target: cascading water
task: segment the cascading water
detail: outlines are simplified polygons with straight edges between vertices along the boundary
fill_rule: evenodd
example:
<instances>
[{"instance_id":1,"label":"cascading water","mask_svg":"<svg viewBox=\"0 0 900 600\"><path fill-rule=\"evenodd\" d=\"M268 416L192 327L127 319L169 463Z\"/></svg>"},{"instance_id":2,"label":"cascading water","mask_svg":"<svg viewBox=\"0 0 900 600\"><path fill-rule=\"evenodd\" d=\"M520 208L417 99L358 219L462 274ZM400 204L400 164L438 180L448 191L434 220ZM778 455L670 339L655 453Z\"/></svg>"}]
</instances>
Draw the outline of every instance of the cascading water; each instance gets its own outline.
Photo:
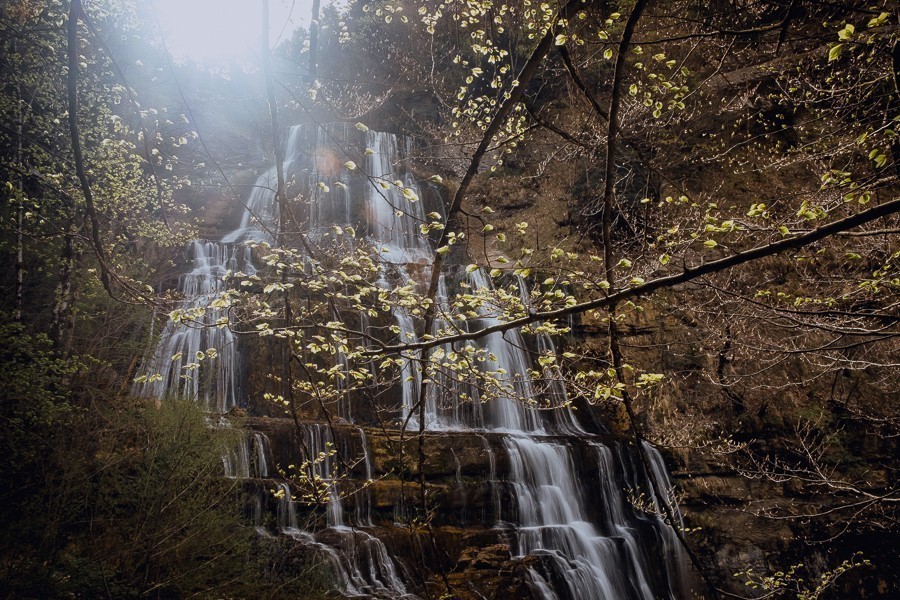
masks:
<instances>
[{"instance_id":1,"label":"cascading water","mask_svg":"<svg viewBox=\"0 0 900 600\"><path fill-rule=\"evenodd\" d=\"M183 297L178 308L183 316L177 320L169 319L160 335L157 346L145 365L146 374L135 384L134 395L161 398L174 396L190 399L202 404L208 411L223 413L236 406L239 391L238 380L239 367L235 335L226 327L216 325L225 315L225 307L217 303L224 288L223 275L230 269L235 270L248 259L243 251L231 245L208 241L196 240L190 244L189 254L194 266L190 272L181 277L179 290Z\"/></svg>"},{"instance_id":2,"label":"cascading water","mask_svg":"<svg viewBox=\"0 0 900 600\"><path fill-rule=\"evenodd\" d=\"M520 331L489 334L473 344L481 353L480 369L494 374L494 392L485 406L481 406L478 387L444 381L430 387L426 400L426 425L429 430L489 430L506 433L505 445L511 464L509 483L514 491L516 521L499 524L514 531L516 556L544 555L545 574L530 570L533 594L545 598L636 598L676 597L683 592L678 575L684 564L678 547L669 543L675 536L658 517L648 521L652 532L664 540L661 555L676 577L657 577L660 567L641 546L640 532L626 517L625 500L614 483L615 464L611 463L607 448L597 442L602 503L611 507L603 523L592 523L585 505L585 493L576 482L572 448L555 434L587 436L570 412L558 373L547 372L543 395L554 410L545 418L534 401L538 395L529 373L532 362ZM417 220L422 219L422 207L381 193L374 187L367 195L370 234L380 242L383 259L393 263L410 263L433 253L426 237L418 235ZM402 366L402 415L410 427L418 427L417 415L408 414L418 399L423 374L411 356ZM370 174L386 178L397 143L383 134L368 132L366 146L378 148L377 158L369 161ZM393 311L401 341L416 341L415 322L405 310L398 308ZM482 269L468 273L465 283L473 293L490 290L492 283ZM464 324L471 329L498 324L498 318L485 308L478 308L478 317ZM539 334L536 338L537 353L556 352L551 337ZM442 274L436 301L440 308L447 300L446 282ZM528 306L527 288L521 278L518 283L524 306ZM438 315L432 334L447 325ZM409 278L408 271L401 268L401 275ZM648 475L660 479L659 471ZM431 374L436 382L441 375ZM408 179L403 185L414 186Z\"/></svg>"},{"instance_id":3,"label":"cascading water","mask_svg":"<svg viewBox=\"0 0 900 600\"><path fill-rule=\"evenodd\" d=\"M384 261L399 264L408 264L430 259L432 255L427 236L421 234L420 225L427 222L423 203L419 202L421 191L418 183L408 174L401 179L395 176L395 163L400 156L397 137L383 132L367 131L365 141L366 147L371 150L366 159L367 172L370 182L366 189L367 224L369 237L376 243L376 250ZM407 145L405 155L410 155L409 140L403 139ZM396 182L401 185L391 185Z\"/></svg>"},{"instance_id":4,"label":"cascading water","mask_svg":"<svg viewBox=\"0 0 900 600\"><path fill-rule=\"evenodd\" d=\"M251 456L250 441L245 435L241 435L239 442L232 448L226 451L222 458L224 473L226 477L238 479L245 479L250 477L251 469Z\"/></svg>"},{"instance_id":5,"label":"cascading water","mask_svg":"<svg viewBox=\"0 0 900 600\"><path fill-rule=\"evenodd\" d=\"M268 455L271 453L269 437L264 434L256 431L253 435L253 455L255 459L256 475L258 477L264 478L269 476L269 462Z\"/></svg>"},{"instance_id":6,"label":"cascading water","mask_svg":"<svg viewBox=\"0 0 900 600\"><path fill-rule=\"evenodd\" d=\"M638 598L675 597L684 592L682 569L685 563L672 531L660 519L646 517L651 533L663 540L661 555L673 577L658 577L659 566L641 546L641 533L634 520L613 477L620 470L608 448L596 441L602 504L608 508L601 523L592 523L586 512L585 493L576 483L572 448L553 433L588 437L568 409L565 394L558 372L547 372L542 395L552 409L546 418L532 401L539 396L528 372L532 362L520 331L490 334L473 344L486 358L479 367L495 374L495 389L489 402L482 407L479 387L452 381L440 381L440 373L430 374L438 384L430 386L426 400L425 423L428 430L477 429L505 432L505 444L511 463L510 484L513 488L517 521L500 524L514 530L516 555L542 554L552 575L530 571L534 594L547 598ZM382 243L382 254L389 262L407 263L434 252L425 237L418 235L417 220L422 218L422 206L402 201L402 197L381 195L374 187L367 195L370 219L369 233ZM407 412L418 400L423 375L411 356L402 368L403 416L410 427L418 427L417 416ZM386 177L397 142L387 142L385 134L368 132L366 143L379 150L368 166L372 175ZM401 341L416 341L415 322L404 309L393 310ZM474 270L464 282L473 293L490 290L492 283L482 270ZM478 318L461 325L470 328L488 327L500 321L486 309L478 308ZM556 353L552 339L544 334L535 335L537 353ZM435 301L443 308L448 295L443 274ZM523 305L527 308L529 300L526 284L520 277L518 283ZM650 476L659 480L664 473L658 460ZM432 334L446 326L438 314ZM658 453L648 446L643 451L658 458ZM453 348L445 347L439 351L450 352Z\"/></svg>"},{"instance_id":7,"label":"cascading water","mask_svg":"<svg viewBox=\"0 0 900 600\"><path fill-rule=\"evenodd\" d=\"M160 398L181 397L200 402L210 412L222 414L239 405L240 369L235 336L221 320L227 316L228 303L222 303L226 272L241 272L250 275L256 272L248 242L272 242L277 225L278 207L275 198L276 172L273 166L258 177L247 200L239 226L218 242L197 240L189 246L194 268L180 280L179 318L170 318L160 335L156 348L143 367L147 373L135 386L135 395ZM416 597L408 593L382 540L345 524L342 503L335 476L336 472L330 435L323 426L309 425L304 429L310 478L318 485L324 485L327 514L329 544L318 542L314 534L300 529L289 485L278 484L277 522L279 531L312 547L330 566L340 588L348 596ZM294 184L318 184L323 162L334 163L334 156L313 153L307 162L302 151L312 130L315 148L326 149L327 136L317 128L291 127L287 140L284 170ZM222 456L224 475L231 478L269 477L269 439L260 432L244 437ZM337 187L330 203L315 203L312 208L312 229L330 223L349 224L351 209L348 185ZM374 136L372 142L389 158L396 149L394 138ZM371 525L367 502L357 502L356 518L361 525ZM360 428L367 479L371 477L372 470L363 433ZM373 160L371 166L378 177L385 177L390 171ZM386 198L381 191L373 193L371 202ZM393 253L385 244L385 255ZM350 417L348 406L342 416ZM372 206L372 215L380 209Z\"/></svg>"},{"instance_id":8,"label":"cascading water","mask_svg":"<svg viewBox=\"0 0 900 600\"><path fill-rule=\"evenodd\" d=\"M642 599L681 597L687 577L682 571L685 563L675 536L659 517L632 510L620 489L626 484L639 488L643 476L631 452L615 452L583 430L569 409L558 371L544 370L543 382L531 379L532 354L556 353L552 338L543 334L527 337L515 330L469 342L471 352L484 360L472 362L486 377L473 376L464 381L431 372L424 421L428 431L470 432L483 438L490 462L490 487L498 529L507 535L513 557L536 556L541 564L527 570L528 584L534 596L549 599ZM373 244L383 265L381 287L391 289L388 279L410 285L423 278L434 249L418 227L427 222L420 184L409 175L395 175L399 154L409 152L409 142L390 134L368 131L362 141L367 149L364 173L351 176L340 168L339 149L332 140L352 141L356 131L340 127L292 127L286 145L285 175L290 183L317 199L308 208L309 239L319 241L330 227L353 227ZM193 270L181 280L182 312L197 314L196 323L168 322L146 371L160 375L137 386L138 394L159 397L178 395L192 398L221 413L239 404L240 364L233 335L227 328L215 326L228 307L215 305L226 269L256 272L243 242L271 240L279 212L274 199L275 170L260 175L246 203L240 226L218 242L197 242L192 246ZM279 483L278 526L281 532L309 545L330 565L341 590L348 595L409 597L404 579L381 540L362 529L373 526L367 491L359 494L347 525L329 429L321 425L308 425L303 436L309 475L321 485L321 501L327 505L327 526L315 533L301 530L289 486ZM473 294L490 292L493 283L483 271L477 270L455 280L442 273L436 301L439 308L432 335L451 325L446 318L451 286L463 287ZM409 412L418 400L423 378L416 357L406 357L402 370L400 418L413 430L418 428L418 415ZM260 478L269 474L267 442L254 436L232 460L231 471L242 476L253 469ZM575 478L586 466L576 462L575 438L583 446L595 448L597 480L589 487ZM417 342L415 318L404 308L395 308L392 313L401 341ZM480 307L475 318L451 324L460 329L480 328L501 322L489 308ZM488 435L502 436L510 467L508 477L498 472ZM658 489L669 488L664 469L654 448L644 447ZM364 430L359 430L366 480L372 480L372 469ZM190 363L210 348L218 350L215 367ZM349 396L338 407L343 420L353 420ZM517 281L524 308L530 302L526 283ZM509 487L512 505L503 505L500 488ZM462 350L448 345L431 351L448 353ZM479 384L493 381L487 396ZM359 321L367 329L365 315Z\"/></svg>"},{"instance_id":9,"label":"cascading water","mask_svg":"<svg viewBox=\"0 0 900 600\"><path fill-rule=\"evenodd\" d=\"M218 241L196 240L190 243L189 256L193 262L192 270L180 279L178 290L183 299L178 306L178 318L168 320L151 355L144 365L145 375L134 385L134 395L159 398L180 397L201 403L210 412L224 413L239 405L241 367L236 346L236 337L227 325L228 304L221 296L226 289L225 274L231 272L255 273L251 249L242 242L271 240L277 221L275 194L276 169L272 166L258 177L246 202L239 226ZM289 133L286 147L292 160L300 156L303 127L292 127Z\"/></svg>"},{"instance_id":10,"label":"cascading water","mask_svg":"<svg viewBox=\"0 0 900 600\"><path fill-rule=\"evenodd\" d=\"M370 514L363 509L364 503L357 503L356 526L346 525L338 475L338 454L329 427L319 424L303 424L302 429L303 445L309 456L315 457L300 466L309 482L310 492L327 505L326 516L328 528L315 535L308 533L297 534L296 515L285 531L295 536L302 535L320 546L324 546L318 539L326 540L329 548L340 550L340 555L345 558L340 569L341 587L345 593L353 595L371 595L394 598L416 598L407 592L395 565L382 541L360 528L371 524ZM371 466L367 452L363 452L364 471L371 476ZM361 440L366 451L364 435Z\"/></svg>"}]
</instances>

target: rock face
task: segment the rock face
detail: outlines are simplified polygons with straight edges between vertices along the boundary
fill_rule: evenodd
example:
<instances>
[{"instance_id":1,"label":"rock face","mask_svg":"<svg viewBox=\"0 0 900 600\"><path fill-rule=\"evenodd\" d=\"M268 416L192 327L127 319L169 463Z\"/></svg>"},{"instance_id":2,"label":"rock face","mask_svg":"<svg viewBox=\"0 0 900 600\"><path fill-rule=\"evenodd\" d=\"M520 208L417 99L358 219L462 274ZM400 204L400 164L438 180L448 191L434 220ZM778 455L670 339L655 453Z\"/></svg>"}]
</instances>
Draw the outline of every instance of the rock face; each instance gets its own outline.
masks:
<instances>
[{"instance_id":1,"label":"rock face","mask_svg":"<svg viewBox=\"0 0 900 600\"><path fill-rule=\"evenodd\" d=\"M824 503L818 493L800 488L791 480L774 481L759 477L751 478L715 461L704 460L700 452L673 452L669 457L686 525L692 532L687 537L709 573L721 587L737 594L747 594L747 582L754 576L767 575L798 565L799 587L813 590L825 581L822 577L848 558L857 565L823 587L823 598L869 597L874 598L889 598L894 596L900 580L900 565L895 551L896 531L875 520L870 523L871 533L839 535L850 523L819 522L814 518L786 518L786 515L825 514L843 504L845 499L836 493ZM862 563L870 559L875 568Z\"/></svg>"},{"instance_id":2,"label":"rock face","mask_svg":"<svg viewBox=\"0 0 900 600\"><path fill-rule=\"evenodd\" d=\"M522 484L511 461L506 433L483 431L448 431L427 433L424 438L425 461L423 470L430 522L428 527L411 523L421 502L420 474L417 462L418 440L407 436L401 442L399 430L376 430L343 423L328 426L318 422L296 422L283 418L250 417L243 423L249 432L247 458L254 465L262 453L267 464L294 465L320 448L334 447L324 470L317 466L289 470L296 522L304 524L317 543L341 548L340 538L346 528L355 528L383 542L397 573L426 573L425 587L439 591L449 583L459 598L544 598L547 589L563 590L563 597L574 597L555 560L538 553L524 555L517 550L518 522L525 517L520 495ZM594 535L611 535L622 518L632 523L634 540L642 540L636 550L665 558L664 537L658 537L653 519L646 520L606 487L631 488L638 480L633 450L603 434L554 440L571 448L572 465L577 469L586 519L598 524ZM285 479L259 477L247 486L256 501L258 525L289 533L282 516L286 498L277 496ZM336 467L342 474L327 481L327 492L315 497L316 484L306 475L319 476ZM656 589L667 589L668 568L662 565L655 575L643 574ZM606 463L597 460L597 447L610 448L618 460ZM600 468L623 465L627 470L621 473L600 473ZM343 514L341 525L334 525L335 504ZM626 590L626 597L641 597L638 590ZM621 511L623 517L610 519L609 511ZM560 503L575 502L579 499L558 498Z\"/></svg>"}]
</instances>

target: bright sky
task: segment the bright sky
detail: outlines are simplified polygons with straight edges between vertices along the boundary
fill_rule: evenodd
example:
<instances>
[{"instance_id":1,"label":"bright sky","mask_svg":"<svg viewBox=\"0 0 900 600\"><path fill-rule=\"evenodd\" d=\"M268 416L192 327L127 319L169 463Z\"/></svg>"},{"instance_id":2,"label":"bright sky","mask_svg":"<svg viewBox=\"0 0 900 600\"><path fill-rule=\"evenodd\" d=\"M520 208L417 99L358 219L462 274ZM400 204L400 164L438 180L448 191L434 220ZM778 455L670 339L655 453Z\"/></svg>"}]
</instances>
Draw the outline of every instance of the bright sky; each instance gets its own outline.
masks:
<instances>
[{"instance_id":1,"label":"bright sky","mask_svg":"<svg viewBox=\"0 0 900 600\"><path fill-rule=\"evenodd\" d=\"M188 58L203 61L250 58L258 54L261 34L261 22L262 0L152 0L157 17L165 35L168 49L175 59ZM273 47L279 40L288 39L295 28L306 25L310 20L311 0L270 0L270 42Z\"/></svg>"}]
</instances>

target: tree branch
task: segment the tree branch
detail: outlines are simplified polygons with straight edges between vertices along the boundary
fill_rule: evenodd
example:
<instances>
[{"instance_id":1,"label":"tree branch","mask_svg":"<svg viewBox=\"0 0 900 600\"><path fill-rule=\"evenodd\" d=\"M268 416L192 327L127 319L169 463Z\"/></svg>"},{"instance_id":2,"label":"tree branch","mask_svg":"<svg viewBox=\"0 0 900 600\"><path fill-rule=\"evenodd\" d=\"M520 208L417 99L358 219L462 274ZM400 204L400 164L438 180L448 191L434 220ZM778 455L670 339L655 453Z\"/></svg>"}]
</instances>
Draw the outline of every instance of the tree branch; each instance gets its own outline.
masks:
<instances>
[{"instance_id":1,"label":"tree branch","mask_svg":"<svg viewBox=\"0 0 900 600\"><path fill-rule=\"evenodd\" d=\"M714 261L687 268L679 273L663 277L595 299L558 309L531 313L523 317L473 331L414 343L386 346L378 352L395 353L412 350L425 350L448 343L478 339L490 334L528 325L540 321L559 319L597 309L606 308L618 302L647 295L656 291L674 287L701 277L717 273L790 250L795 250L837 234L900 212L900 199L896 199L815 229L807 233L760 246Z\"/></svg>"},{"instance_id":2,"label":"tree branch","mask_svg":"<svg viewBox=\"0 0 900 600\"><path fill-rule=\"evenodd\" d=\"M71 0L68 24L67 53L68 63L67 86L68 108L68 119L70 135L77 175L85 202L86 210L90 223L91 241L101 266L100 277L103 287L111 297L115 297L110 281L105 251L100 236L100 228L91 188L86 173L80 139L78 124L78 111L77 82L79 62L78 39L77 31L79 18L83 11L80 0Z\"/></svg>"},{"instance_id":3,"label":"tree branch","mask_svg":"<svg viewBox=\"0 0 900 600\"><path fill-rule=\"evenodd\" d=\"M483 158L495 136L511 113L515 105L522 100L527 86L554 45L554 30L548 29L517 76L518 84L510 93L488 125L477 148L473 154L469 165L459 186L455 192L447 212L447 220L448 225L460 210L463 200L474 177L477 173ZM569 0L559 11L553 21L570 18L578 11L586 10L594 5L593 0ZM433 301L438 286L443 259L443 254L435 253L432 263L431 276L427 297ZM432 302L427 309L424 332L428 331L433 321L434 311ZM438 249L446 244L450 230L449 226L443 230L437 245Z\"/></svg>"}]
</instances>

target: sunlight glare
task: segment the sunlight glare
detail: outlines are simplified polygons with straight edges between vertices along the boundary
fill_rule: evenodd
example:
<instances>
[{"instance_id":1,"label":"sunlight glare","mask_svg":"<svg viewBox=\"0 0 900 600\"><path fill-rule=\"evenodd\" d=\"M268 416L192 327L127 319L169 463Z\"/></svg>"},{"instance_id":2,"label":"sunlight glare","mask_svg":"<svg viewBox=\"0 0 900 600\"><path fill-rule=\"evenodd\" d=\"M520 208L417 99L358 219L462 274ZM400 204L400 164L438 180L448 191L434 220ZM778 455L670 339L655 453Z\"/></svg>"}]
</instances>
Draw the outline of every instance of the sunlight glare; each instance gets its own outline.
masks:
<instances>
[{"instance_id":1,"label":"sunlight glare","mask_svg":"<svg viewBox=\"0 0 900 600\"><path fill-rule=\"evenodd\" d=\"M261 0L154 0L154 7L170 53L175 59L191 59L200 61L249 60L258 55L261 33ZM270 0L270 43L274 46L278 40L288 39L295 28L306 25L309 19L308 0Z\"/></svg>"}]
</instances>

